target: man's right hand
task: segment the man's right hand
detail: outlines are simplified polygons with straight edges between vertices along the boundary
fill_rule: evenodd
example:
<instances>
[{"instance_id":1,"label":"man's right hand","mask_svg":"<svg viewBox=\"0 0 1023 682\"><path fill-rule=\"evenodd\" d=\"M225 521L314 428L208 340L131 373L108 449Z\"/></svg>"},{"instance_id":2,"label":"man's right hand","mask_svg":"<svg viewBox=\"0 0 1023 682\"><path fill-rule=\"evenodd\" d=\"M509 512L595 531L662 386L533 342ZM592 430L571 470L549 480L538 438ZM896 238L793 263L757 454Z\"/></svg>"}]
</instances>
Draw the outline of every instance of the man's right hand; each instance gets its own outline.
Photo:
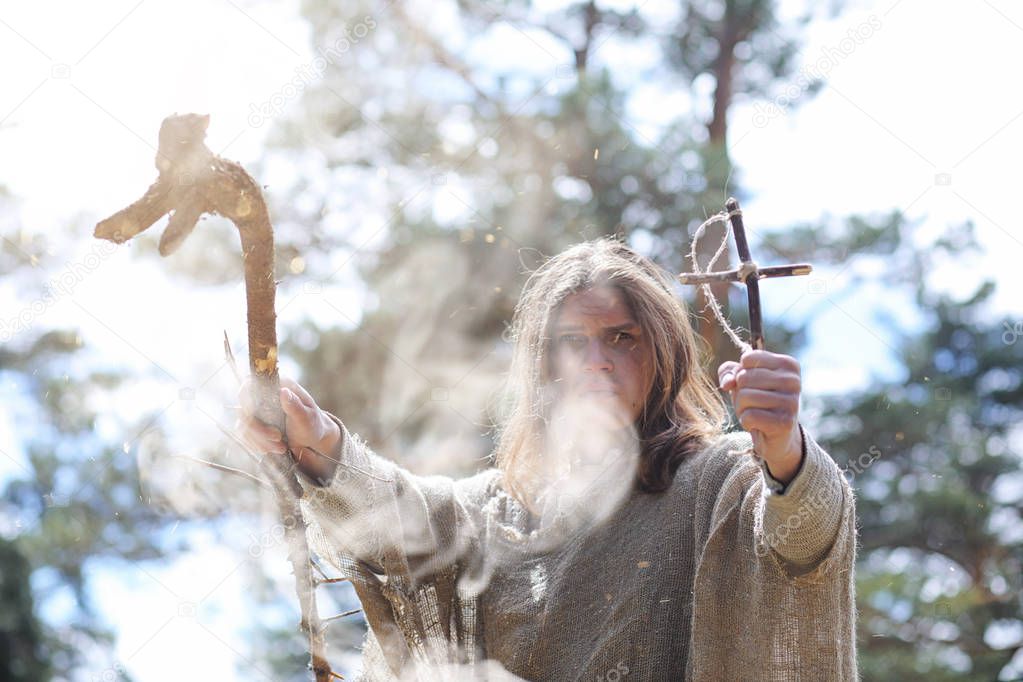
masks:
<instances>
[{"instance_id":1,"label":"man's right hand","mask_svg":"<svg viewBox=\"0 0 1023 682\"><path fill-rule=\"evenodd\" d=\"M319 408L310 394L294 380L280 377L280 400L285 416L285 431L287 436L288 446L284 444L281 432L276 428L255 417L254 382L251 377L239 388L238 397L242 412L235 424L235 430L244 443L255 452L283 455L289 447L299 469L314 480L327 481L331 479L338 462L329 457L336 449L341 437L341 431L338 425Z\"/></svg>"}]
</instances>

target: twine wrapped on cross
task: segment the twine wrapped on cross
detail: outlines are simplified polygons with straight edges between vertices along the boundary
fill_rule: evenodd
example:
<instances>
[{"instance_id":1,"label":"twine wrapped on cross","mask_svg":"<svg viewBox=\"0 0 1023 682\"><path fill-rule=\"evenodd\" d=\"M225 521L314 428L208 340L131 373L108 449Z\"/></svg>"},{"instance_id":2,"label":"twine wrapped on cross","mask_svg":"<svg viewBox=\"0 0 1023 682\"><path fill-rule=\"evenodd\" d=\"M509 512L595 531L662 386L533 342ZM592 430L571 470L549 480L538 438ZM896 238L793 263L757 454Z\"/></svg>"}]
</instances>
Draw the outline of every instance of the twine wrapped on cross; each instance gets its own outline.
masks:
<instances>
[{"instance_id":1,"label":"twine wrapped on cross","mask_svg":"<svg viewBox=\"0 0 1023 682\"><path fill-rule=\"evenodd\" d=\"M698 228L691 243L690 257L694 272L680 274L679 279L684 284L700 286L708 300L708 304L719 323L735 345L743 352L753 349L765 349L759 283L759 279L808 275L812 270L812 265L805 263L761 267L752 259L738 202L735 198L728 198L725 211L713 215ZM750 327L750 342L746 343L738 335L725 318L720 305L709 286L710 282L740 282L744 284L747 292ZM697 245L710 224L729 222L734 237L740 261L738 268L726 271L713 272L714 265L727 249L728 241L728 230L724 234L721 243L704 270L697 261Z\"/></svg>"}]
</instances>

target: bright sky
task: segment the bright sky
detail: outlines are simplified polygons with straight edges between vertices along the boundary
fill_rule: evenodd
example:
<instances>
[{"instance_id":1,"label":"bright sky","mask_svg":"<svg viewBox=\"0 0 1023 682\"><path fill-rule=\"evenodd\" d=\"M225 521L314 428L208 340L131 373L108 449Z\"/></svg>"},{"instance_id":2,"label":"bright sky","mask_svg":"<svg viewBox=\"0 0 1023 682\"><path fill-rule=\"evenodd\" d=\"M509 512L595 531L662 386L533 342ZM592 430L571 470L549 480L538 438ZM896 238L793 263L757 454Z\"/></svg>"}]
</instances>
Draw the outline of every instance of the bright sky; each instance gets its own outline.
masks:
<instances>
[{"instance_id":1,"label":"bright sky","mask_svg":"<svg viewBox=\"0 0 1023 682\"><path fill-rule=\"evenodd\" d=\"M184 289L175 277L132 254L135 245L100 252L90 234L96 221L137 198L155 176L153 148L159 123L169 112L210 112L209 147L246 165L260 158L269 126L249 126L250 106L276 94L311 57L308 28L297 16L296 4L226 0L137 0L79 3L69 1L8 5L0 11L0 61L6 65L0 97L0 179L22 203L0 220L17 221L26 236L46 234L55 253L43 266L54 277L97 258L102 262L44 312L45 324L77 327L89 343L113 349L112 363L133 368L140 376L137 393L122 398L137 407L167 410L168 419L194 419L193 405L180 400L180 388L203 386L212 404L233 391L229 372L220 372L220 331L227 327L242 358L245 335L242 286L218 290ZM802 97L797 78L786 92L798 105L770 109L770 102L736 104L730 122L731 149L751 197L745 207L751 229L777 227L799 220L901 209L933 235L948 225L972 218L987 255L947 262L935 277L952 292L967 293L986 271L1002 283L993 311L1023 318L1011 263L1023 253L1023 239L1013 207L1016 152L1023 144L1023 91L1011 85L1011 68L1023 62L1023 6L1006 0L937 3L926 0L863 0L811 33L802 58L829 82L815 98ZM229 614L245 595L238 564L247 544L243 538L232 553L214 548L148 573L115 571L94 576L108 618L119 628L118 656L139 679L231 678L238 647ZM822 393L865 384L871 376L891 371L885 361L894 340L875 315L886 292L870 288L844 297L851 272L821 272L814 279L765 284L766 316L796 315L824 301L829 310L814 329L812 344L802 359L807 391ZM347 288L344 275L331 295L332 307L298 289L283 293L277 305L283 323L309 315L337 323L339 309L357 318L360 295ZM686 96L644 83L636 87L626 111L637 130L649 132L690 106ZM502 69L501 55L516 54L516 67L541 70L557 67L559 50L506 30L489 37L515 49L478 51ZM4 409L0 424L0 476L15 472L22 453L12 430L20 415ZM0 277L1 323L40 296ZM611 42L601 48L602 58L642 69L653 55ZM652 0L639 4L649 17L671 16L674 3ZM211 589L209 610L181 616L180 603L197 601ZM887 307L903 324L914 324L905 305L895 300ZM18 387L0 386L5 405L14 405ZM99 428L117 430L120 423L112 418ZM160 305L140 306L141 294Z\"/></svg>"}]
</instances>

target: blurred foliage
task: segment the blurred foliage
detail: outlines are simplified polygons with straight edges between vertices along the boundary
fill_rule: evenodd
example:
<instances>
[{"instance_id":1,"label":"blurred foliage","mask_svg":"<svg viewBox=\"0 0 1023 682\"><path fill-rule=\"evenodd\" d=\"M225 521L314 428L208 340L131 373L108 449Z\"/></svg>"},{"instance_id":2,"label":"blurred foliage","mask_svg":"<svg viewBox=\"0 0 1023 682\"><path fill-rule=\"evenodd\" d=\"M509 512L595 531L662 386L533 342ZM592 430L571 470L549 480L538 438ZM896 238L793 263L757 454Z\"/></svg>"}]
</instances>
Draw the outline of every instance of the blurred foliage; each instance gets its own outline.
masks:
<instances>
[{"instance_id":1,"label":"blurred foliage","mask_svg":"<svg viewBox=\"0 0 1023 682\"><path fill-rule=\"evenodd\" d=\"M436 35L430 5L304 0L302 8L315 48L351 41L273 122L266 159L249 171L265 185L275 223L281 292L313 297L327 314L280 328L281 355L301 369L300 383L383 454L416 471L464 475L486 465L502 404L501 383L510 352L506 333L525 275L546 256L580 240L618 233L671 271L682 271L692 232L732 194L744 200L740 175L727 154L728 115L737 101L769 97L792 79L811 14L785 21L769 0L683 1L666 31L637 11L578 1L550 11L525 0L444 4L449 32ZM861 666L864 680L996 680L1023 642L1020 434L1021 340L1005 341L1017 321L991 318L987 311L990 283L959 299L938 291L930 273L976 248L971 224L953 226L927 244L900 213L836 217L756 233L753 249L763 261L811 261L823 271L843 273L849 283L802 316L767 327L772 346L795 354L809 339L811 324L841 298L871 298L900 375L896 381L877 377L867 390L806 401L819 418L810 427L849 475L858 495L861 550L857 567ZM96 431L96 396L130 389L135 379L112 370L70 330L49 329L0 348L0 376L17 379L38 418L27 448L28 469L8 481L0 494L5 515L16 520L14 545L0 543L3 584L27 585L29 565L38 602L66 590L75 606L60 625L38 626L28 600L17 603L19 647L45 647L56 677L69 677L91 649L111 650L112 633L95 618L88 577L90 565L107 558L127 563L165 560L188 546L162 531L180 518L161 509L123 446L145 432L161 437L160 413L140 415L123 429L135 437L107 443ZM253 564L248 656L275 671L275 679L304 679L304 645L293 600ZM197 286L217 286L241 279L235 232L216 219L162 266ZM655 133L628 115L628 99L636 82L654 82L689 95L694 106ZM20 228L2 236L0 267L5 274L37 282L50 245ZM499 28L523 37L551 59L548 67L511 54L502 62L479 51ZM227 507L212 481L189 480L199 498L218 502L190 510L203 523L215 523ZM654 47L659 61L639 73L618 67L610 52ZM363 628L358 616L331 630L332 658L354 646ZM324 616L354 607L351 592L339 587L320 606ZM716 359L735 356L710 326L698 321ZM232 495L232 510L255 511L255 497ZM904 310L885 304L902 296L919 323L901 319ZM17 214L16 199L2 195L0 208ZM157 258L155 247L143 241L139 256ZM734 322L744 326L744 305L735 305Z\"/></svg>"},{"instance_id":2,"label":"blurred foliage","mask_svg":"<svg viewBox=\"0 0 1023 682\"><path fill-rule=\"evenodd\" d=\"M0 679L12 682L41 682L50 679L50 670L42 650L43 635L35 614L32 593L30 587L30 565L15 543L0 537L0 603L4 604L0 616Z\"/></svg>"},{"instance_id":3,"label":"blurred foliage","mask_svg":"<svg viewBox=\"0 0 1023 682\"><path fill-rule=\"evenodd\" d=\"M0 353L0 370L7 380L18 377L35 409L22 404L13 416L33 413L37 416L26 452L29 475L8 480L0 492L0 504L6 515L15 520L18 549L38 573L37 591L45 598L70 595L66 618L60 627L46 631L45 656L60 680L65 679L92 655L91 647L106 651L112 646L113 632L98 618L86 574L98 562L107 559L129 563L165 557L180 547L180 543L163 541L158 531L172 519L144 503L133 458L127 457L120 443L99 442L93 431L96 415L89 402L97 390L115 390L126 378L100 369L73 380L67 372L77 355L84 352L79 335L67 330L48 330L39 335L23 348L5 347Z\"/></svg>"},{"instance_id":4,"label":"blurred foliage","mask_svg":"<svg viewBox=\"0 0 1023 682\"><path fill-rule=\"evenodd\" d=\"M991 282L980 282L974 293L957 299L936 290L927 277L943 259L963 257L976 248L971 223L951 227L927 249L913 243L914 227L895 214L885 221L881 230L861 220L851 220L831 234L799 228L778 237L774 244L781 252L812 243L825 261L829 254L865 263L875 256L884 259L884 270L870 278L887 292L906 291L923 318L922 329L905 332L893 347L903 376L896 381L877 381L866 390L816 400L821 416L815 429L857 492L860 548L857 570L860 662L865 680L996 680L1023 645L1023 535L1019 509L1023 500L1023 434L1018 425L1023 422L1023 345L1005 332L1014 328L1012 320L991 318L984 305L994 289ZM898 330L901 325L889 319L883 327ZM858 288L862 277L853 273L849 280Z\"/></svg>"}]
</instances>

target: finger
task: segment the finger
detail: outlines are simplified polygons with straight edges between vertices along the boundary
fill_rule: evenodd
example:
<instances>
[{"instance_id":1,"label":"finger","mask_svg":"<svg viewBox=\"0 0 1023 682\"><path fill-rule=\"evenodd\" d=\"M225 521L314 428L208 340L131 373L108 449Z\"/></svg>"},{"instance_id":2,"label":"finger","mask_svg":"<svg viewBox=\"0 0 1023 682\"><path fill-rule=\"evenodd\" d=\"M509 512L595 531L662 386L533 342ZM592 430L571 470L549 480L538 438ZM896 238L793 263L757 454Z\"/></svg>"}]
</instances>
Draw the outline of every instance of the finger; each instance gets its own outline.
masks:
<instances>
[{"instance_id":1,"label":"finger","mask_svg":"<svg viewBox=\"0 0 1023 682\"><path fill-rule=\"evenodd\" d=\"M253 438L267 441L268 442L278 442L282 440L282 436L281 431L277 428L264 422L253 416L249 416L242 420L243 431L252 435Z\"/></svg>"},{"instance_id":2,"label":"finger","mask_svg":"<svg viewBox=\"0 0 1023 682\"><path fill-rule=\"evenodd\" d=\"M799 363L793 357L762 350L751 350L744 353L740 358L739 362L743 369L747 369L762 368L767 369L787 369L793 371L798 374L800 371Z\"/></svg>"},{"instance_id":3,"label":"finger","mask_svg":"<svg viewBox=\"0 0 1023 682\"><path fill-rule=\"evenodd\" d=\"M801 390L801 381L799 375L783 370L751 369L740 369L734 375L736 386L741 389L746 388L777 391L798 394Z\"/></svg>"},{"instance_id":4,"label":"finger","mask_svg":"<svg viewBox=\"0 0 1023 682\"><path fill-rule=\"evenodd\" d=\"M739 369L740 365L733 361L728 361L721 364L718 369L719 388L726 391L729 391L735 388L735 379L736 373Z\"/></svg>"},{"instance_id":5,"label":"finger","mask_svg":"<svg viewBox=\"0 0 1023 682\"><path fill-rule=\"evenodd\" d=\"M279 454L283 454L286 448L283 443L278 439L269 438L256 431L249 426L243 425L236 429L237 436L240 443L244 448L251 452L261 454L270 453Z\"/></svg>"},{"instance_id":6,"label":"finger","mask_svg":"<svg viewBox=\"0 0 1023 682\"><path fill-rule=\"evenodd\" d=\"M732 361L728 361L721 363L717 370L719 379L724 375L729 373L733 374L740 369L739 363Z\"/></svg>"},{"instance_id":7,"label":"finger","mask_svg":"<svg viewBox=\"0 0 1023 682\"><path fill-rule=\"evenodd\" d=\"M279 455L283 455L287 452L287 448L284 444L279 442L275 443L268 443L264 441L250 443L249 447L250 451L261 455L266 454Z\"/></svg>"},{"instance_id":8,"label":"finger","mask_svg":"<svg viewBox=\"0 0 1023 682\"><path fill-rule=\"evenodd\" d=\"M758 431L768 438L787 433L791 430L793 422L791 415L783 415L771 410L751 408L736 414L741 426L748 431Z\"/></svg>"},{"instance_id":9,"label":"finger","mask_svg":"<svg viewBox=\"0 0 1023 682\"><path fill-rule=\"evenodd\" d=\"M317 407L316 401L313 398L302 386L292 379L287 377L282 377L280 381L280 385L289 389L297 395L302 403L309 408L313 408Z\"/></svg>"},{"instance_id":10,"label":"finger","mask_svg":"<svg viewBox=\"0 0 1023 682\"><path fill-rule=\"evenodd\" d=\"M761 408L794 416L798 410L798 397L790 394L754 389L741 389L735 392L734 402L737 413L753 408Z\"/></svg>"},{"instance_id":11,"label":"finger","mask_svg":"<svg viewBox=\"0 0 1023 682\"><path fill-rule=\"evenodd\" d=\"M293 418L301 417L312 409L302 401L299 395L289 388L281 387L279 391L280 402L286 414Z\"/></svg>"},{"instance_id":12,"label":"finger","mask_svg":"<svg viewBox=\"0 0 1023 682\"><path fill-rule=\"evenodd\" d=\"M718 377L727 372L733 372L737 371L740 367L739 363L732 361L724 361L718 368Z\"/></svg>"},{"instance_id":13,"label":"finger","mask_svg":"<svg viewBox=\"0 0 1023 682\"><path fill-rule=\"evenodd\" d=\"M278 441L273 442L262 439L246 439L244 442L249 451L258 454L268 454L283 455L286 451L286 447L282 442Z\"/></svg>"}]
</instances>

